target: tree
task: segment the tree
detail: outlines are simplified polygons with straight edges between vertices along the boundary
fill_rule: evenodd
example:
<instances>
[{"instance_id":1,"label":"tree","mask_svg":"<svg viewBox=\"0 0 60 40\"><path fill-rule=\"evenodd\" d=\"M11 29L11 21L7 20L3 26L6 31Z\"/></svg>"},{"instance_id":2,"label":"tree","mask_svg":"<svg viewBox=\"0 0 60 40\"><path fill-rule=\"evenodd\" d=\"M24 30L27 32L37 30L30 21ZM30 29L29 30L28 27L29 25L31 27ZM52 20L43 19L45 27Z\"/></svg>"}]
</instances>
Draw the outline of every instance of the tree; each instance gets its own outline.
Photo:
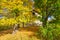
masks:
<instances>
[{"instance_id":1,"label":"tree","mask_svg":"<svg viewBox=\"0 0 60 40\"><path fill-rule=\"evenodd\" d=\"M59 9L58 4L58 0L34 0L35 2L35 8L39 8L41 11L42 15L43 27L47 26L48 16L52 16L51 15L55 16L57 10Z\"/></svg>"},{"instance_id":2,"label":"tree","mask_svg":"<svg viewBox=\"0 0 60 40\"><path fill-rule=\"evenodd\" d=\"M34 20L35 19L31 13L32 9L32 5L33 5L32 1L28 0L0 0L1 1L0 4L0 13L5 16L9 18L12 18L10 17L15 18L18 23L21 22L22 22L24 26L24 23L26 23Z\"/></svg>"}]
</instances>

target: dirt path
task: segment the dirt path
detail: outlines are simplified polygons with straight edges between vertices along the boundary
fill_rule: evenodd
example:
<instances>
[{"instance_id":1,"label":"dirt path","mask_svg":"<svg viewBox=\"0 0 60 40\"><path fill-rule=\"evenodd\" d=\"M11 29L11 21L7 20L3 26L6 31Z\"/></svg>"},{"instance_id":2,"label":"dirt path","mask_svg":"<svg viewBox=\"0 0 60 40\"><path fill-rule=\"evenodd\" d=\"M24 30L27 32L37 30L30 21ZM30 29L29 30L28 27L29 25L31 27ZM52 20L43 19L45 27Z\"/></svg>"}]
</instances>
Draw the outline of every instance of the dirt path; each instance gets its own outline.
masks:
<instances>
[{"instance_id":1,"label":"dirt path","mask_svg":"<svg viewBox=\"0 0 60 40\"><path fill-rule=\"evenodd\" d=\"M26 40L24 39L29 40L40 40L36 38L38 37L35 36L35 32L39 29L35 27L30 27L32 28L20 28L16 33L12 35L11 32L12 34L12 30L5 30L0 32L0 36L1 34L0 39L3 40L9 40L9 39L13 40L17 39L15 40Z\"/></svg>"},{"instance_id":2,"label":"dirt path","mask_svg":"<svg viewBox=\"0 0 60 40\"><path fill-rule=\"evenodd\" d=\"M27 28L19 28L19 32L23 33L24 35L24 33L28 35L33 35L31 34L35 35L35 32L38 31L38 27L29 27ZM12 31L14 30L10 29L8 30L0 31L0 36L7 34L12 34Z\"/></svg>"}]
</instances>

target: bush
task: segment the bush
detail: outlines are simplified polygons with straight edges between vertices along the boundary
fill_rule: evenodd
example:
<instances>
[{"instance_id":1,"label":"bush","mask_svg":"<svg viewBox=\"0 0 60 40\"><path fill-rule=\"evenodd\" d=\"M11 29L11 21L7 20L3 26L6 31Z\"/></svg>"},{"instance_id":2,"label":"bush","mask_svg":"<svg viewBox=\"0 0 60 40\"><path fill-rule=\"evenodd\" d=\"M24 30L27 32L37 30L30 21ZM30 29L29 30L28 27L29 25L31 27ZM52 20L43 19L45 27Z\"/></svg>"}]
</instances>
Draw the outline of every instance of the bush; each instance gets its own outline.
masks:
<instances>
[{"instance_id":1,"label":"bush","mask_svg":"<svg viewBox=\"0 0 60 40\"><path fill-rule=\"evenodd\" d=\"M48 24L50 25L46 27L48 28L40 27L39 26L39 30L37 34L40 39L45 40L60 40L60 26L55 25L55 26L52 24Z\"/></svg>"}]
</instances>

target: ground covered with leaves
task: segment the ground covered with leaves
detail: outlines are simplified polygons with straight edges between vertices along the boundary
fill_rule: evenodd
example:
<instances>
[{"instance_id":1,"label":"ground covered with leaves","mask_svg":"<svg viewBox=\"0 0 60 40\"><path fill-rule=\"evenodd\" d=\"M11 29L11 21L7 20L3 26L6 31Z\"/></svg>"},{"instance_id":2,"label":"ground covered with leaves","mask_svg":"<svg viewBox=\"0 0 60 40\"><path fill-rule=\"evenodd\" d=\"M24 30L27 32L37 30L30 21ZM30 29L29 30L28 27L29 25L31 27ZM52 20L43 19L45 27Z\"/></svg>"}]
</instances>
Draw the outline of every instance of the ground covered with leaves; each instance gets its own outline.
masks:
<instances>
[{"instance_id":1,"label":"ground covered with leaves","mask_svg":"<svg viewBox=\"0 0 60 40\"><path fill-rule=\"evenodd\" d=\"M12 30L5 30L0 32L0 40L41 40L37 38L35 34L35 33L37 30L36 26L35 28L33 27L31 27L31 29L26 28L22 28L18 30L15 34L12 34Z\"/></svg>"}]
</instances>

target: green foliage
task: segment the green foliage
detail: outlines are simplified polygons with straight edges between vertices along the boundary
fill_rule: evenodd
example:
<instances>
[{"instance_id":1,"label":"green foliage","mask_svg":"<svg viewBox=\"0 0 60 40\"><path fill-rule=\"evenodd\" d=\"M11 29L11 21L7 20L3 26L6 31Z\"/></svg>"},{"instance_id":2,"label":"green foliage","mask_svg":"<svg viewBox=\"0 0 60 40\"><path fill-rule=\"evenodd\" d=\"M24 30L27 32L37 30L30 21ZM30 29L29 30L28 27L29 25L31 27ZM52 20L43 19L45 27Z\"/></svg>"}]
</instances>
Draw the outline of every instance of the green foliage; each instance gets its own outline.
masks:
<instances>
[{"instance_id":1,"label":"green foliage","mask_svg":"<svg viewBox=\"0 0 60 40\"><path fill-rule=\"evenodd\" d=\"M60 1L58 0L37 0L39 1L35 0L34 0L35 2L35 8L39 8L42 14L42 15L43 27L44 25L47 26L47 22L49 20L47 20L49 15L50 16L53 15L56 19L56 16L60 14L60 13L57 12L60 10L60 5L59 7L60 2L59 4ZM58 17L57 16L57 18L58 18Z\"/></svg>"},{"instance_id":2,"label":"green foliage","mask_svg":"<svg viewBox=\"0 0 60 40\"><path fill-rule=\"evenodd\" d=\"M39 28L38 34L37 34L39 38L43 40L43 39L48 40L59 40L60 38L59 39L60 35L60 26L55 27L57 26L52 26L55 24L52 24L50 25L46 28L40 27Z\"/></svg>"}]
</instances>

